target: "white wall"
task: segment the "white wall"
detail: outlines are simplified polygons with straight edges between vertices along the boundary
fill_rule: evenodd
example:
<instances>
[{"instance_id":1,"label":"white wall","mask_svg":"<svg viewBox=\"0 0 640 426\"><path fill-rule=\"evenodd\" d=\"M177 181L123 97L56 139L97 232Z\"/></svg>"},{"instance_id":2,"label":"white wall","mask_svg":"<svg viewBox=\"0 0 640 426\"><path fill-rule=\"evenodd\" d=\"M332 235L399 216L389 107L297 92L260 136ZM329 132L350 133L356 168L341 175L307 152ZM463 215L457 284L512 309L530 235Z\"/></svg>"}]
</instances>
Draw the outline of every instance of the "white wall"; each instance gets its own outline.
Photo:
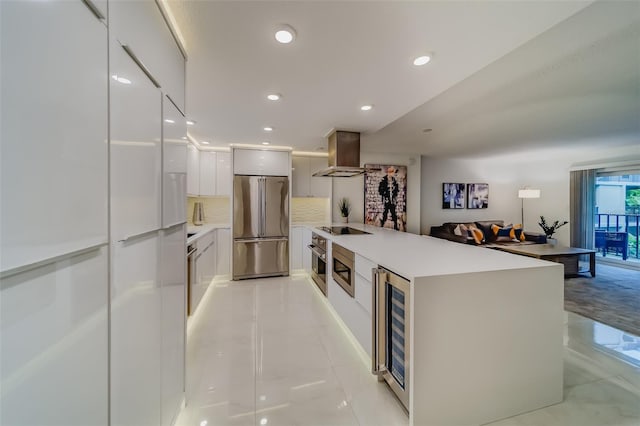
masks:
<instances>
[{"instance_id":1,"label":"white wall","mask_svg":"<svg viewBox=\"0 0 640 426\"><path fill-rule=\"evenodd\" d=\"M361 165L370 164L407 165L407 228L410 233L420 233L420 211L421 205L420 201L421 163L419 155L403 154L385 154L361 152ZM349 217L349 222L364 223L364 175L350 178L333 178L332 207L332 220L337 223L340 219L340 214L337 205L338 200L343 197L348 197L352 205L352 211Z\"/></svg>"},{"instance_id":2,"label":"white wall","mask_svg":"<svg viewBox=\"0 0 640 426\"><path fill-rule=\"evenodd\" d=\"M607 164L607 158L637 158L640 164L640 144L624 148L600 150L568 149L522 152L514 154L472 159L449 159L422 157L421 204L421 232L428 235L431 226L439 225L446 222L501 219L506 222L521 223L521 201L517 196L518 190L526 186L541 190L541 199L524 199L524 229L536 232L543 232L537 223L541 214L548 220L569 220L569 172L578 162L586 168L590 163L595 168ZM442 186L443 182L476 183L489 183L489 205L487 209L479 210L462 209L456 210L442 209ZM570 223L558 230L554 236L564 245L569 245Z\"/></svg>"}]
</instances>

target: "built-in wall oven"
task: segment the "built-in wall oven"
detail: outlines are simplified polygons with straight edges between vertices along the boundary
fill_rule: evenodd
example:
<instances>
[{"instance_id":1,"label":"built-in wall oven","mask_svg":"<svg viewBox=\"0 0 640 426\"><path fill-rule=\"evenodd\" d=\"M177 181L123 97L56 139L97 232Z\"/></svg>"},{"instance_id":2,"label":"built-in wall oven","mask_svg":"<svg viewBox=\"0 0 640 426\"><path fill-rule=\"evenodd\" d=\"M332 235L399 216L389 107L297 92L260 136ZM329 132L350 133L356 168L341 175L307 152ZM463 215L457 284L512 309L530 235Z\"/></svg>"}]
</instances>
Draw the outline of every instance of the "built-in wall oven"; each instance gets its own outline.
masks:
<instances>
[{"instance_id":1,"label":"built-in wall oven","mask_svg":"<svg viewBox=\"0 0 640 426\"><path fill-rule=\"evenodd\" d=\"M375 268L371 271L373 275L372 298L372 328L373 332L372 345L372 373L382 377L388 384L408 411L409 405L410 373L409 369L410 353L410 284L408 280L383 268Z\"/></svg>"},{"instance_id":2,"label":"built-in wall oven","mask_svg":"<svg viewBox=\"0 0 640 426\"><path fill-rule=\"evenodd\" d=\"M312 253L312 269L311 276L313 280L325 296L327 296L326 267L326 248L327 240L316 233L312 233L312 242L308 247Z\"/></svg>"},{"instance_id":3,"label":"built-in wall oven","mask_svg":"<svg viewBox=\"0 0 640 426\"><path fill-rule=\"evenodd\" d=\"M337 244L333 243L332 246L332 277L351 297L355 297L355 256L353 252Z\"/></svg>"}]
</instances>

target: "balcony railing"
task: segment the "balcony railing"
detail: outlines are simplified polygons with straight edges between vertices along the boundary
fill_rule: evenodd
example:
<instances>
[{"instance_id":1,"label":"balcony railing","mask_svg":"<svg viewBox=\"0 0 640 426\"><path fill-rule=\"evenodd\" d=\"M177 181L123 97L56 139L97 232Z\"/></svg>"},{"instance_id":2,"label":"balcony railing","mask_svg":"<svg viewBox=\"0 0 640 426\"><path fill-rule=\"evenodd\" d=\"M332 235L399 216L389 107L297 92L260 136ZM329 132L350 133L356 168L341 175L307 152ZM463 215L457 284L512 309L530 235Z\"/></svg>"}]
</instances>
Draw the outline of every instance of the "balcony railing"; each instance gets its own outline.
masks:
<instances>
[{"instance_id":1,"label":"balcony railing","mask_svg":"<svg viewBox=\"0 0 640 426\"><path fill-rule=\"evenodd\" d=\"M607 237L614 241L620 241L622 233L627 234L625 239L627 240L626 249L623 253L623 258L631 257L636 259L640 258L639 250L640 238L639 232L640 214L613 214L597 213L595 219L595 228L596 232L601 231L607 232ZM596 234L596 240L601 239L603 235ZM615 247L617 243L612 243L610 247ZM603 249L607 251L607 245Z\"/></svg>"}]
</instances>

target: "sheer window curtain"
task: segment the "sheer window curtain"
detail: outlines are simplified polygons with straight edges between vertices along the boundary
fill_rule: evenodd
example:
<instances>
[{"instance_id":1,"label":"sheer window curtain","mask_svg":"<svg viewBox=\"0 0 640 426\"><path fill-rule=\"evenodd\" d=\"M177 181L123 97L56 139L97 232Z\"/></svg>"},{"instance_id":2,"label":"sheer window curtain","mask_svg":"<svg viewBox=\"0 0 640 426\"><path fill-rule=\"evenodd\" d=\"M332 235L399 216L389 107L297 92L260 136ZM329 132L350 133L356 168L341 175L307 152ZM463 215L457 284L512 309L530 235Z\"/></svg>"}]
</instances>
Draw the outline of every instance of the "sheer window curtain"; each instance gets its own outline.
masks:
<instances>
[{"instance_id":1,"label":"sheer window curtain","mask_svg":"<svg viewBox=\"0 0 640 426\"><path fill-rule=\"evenodd\" d=\"M570 172L570 246L590 249L594 249L594 229L595 207L595 187L596 169L590 169L588 170L578 170Z\"/></svg>"}]
</instances>

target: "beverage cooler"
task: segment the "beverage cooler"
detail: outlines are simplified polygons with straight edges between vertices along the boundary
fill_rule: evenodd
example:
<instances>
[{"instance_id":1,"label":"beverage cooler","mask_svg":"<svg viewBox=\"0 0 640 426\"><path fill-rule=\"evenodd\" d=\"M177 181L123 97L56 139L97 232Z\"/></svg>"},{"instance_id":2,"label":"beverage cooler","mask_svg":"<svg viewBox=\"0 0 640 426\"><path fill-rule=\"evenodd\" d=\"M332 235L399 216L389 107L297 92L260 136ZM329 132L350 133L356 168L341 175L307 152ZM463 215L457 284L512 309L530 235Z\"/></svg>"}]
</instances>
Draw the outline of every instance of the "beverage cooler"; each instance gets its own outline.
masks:
<instances>
[{"instance_id":1,"label":"beverage cooler","mask_svg":"<svg viewBox=\"0 0 640 426\"><path fill-rule=\"evenodd\" d=\"M409 403L410 373L409 369L410 345L410 284L408 280L383 268L374 268L373 272L372 301L373 336L372 343L372 372L385 380L408 411Z\"/></svg>"}]
</instances>

